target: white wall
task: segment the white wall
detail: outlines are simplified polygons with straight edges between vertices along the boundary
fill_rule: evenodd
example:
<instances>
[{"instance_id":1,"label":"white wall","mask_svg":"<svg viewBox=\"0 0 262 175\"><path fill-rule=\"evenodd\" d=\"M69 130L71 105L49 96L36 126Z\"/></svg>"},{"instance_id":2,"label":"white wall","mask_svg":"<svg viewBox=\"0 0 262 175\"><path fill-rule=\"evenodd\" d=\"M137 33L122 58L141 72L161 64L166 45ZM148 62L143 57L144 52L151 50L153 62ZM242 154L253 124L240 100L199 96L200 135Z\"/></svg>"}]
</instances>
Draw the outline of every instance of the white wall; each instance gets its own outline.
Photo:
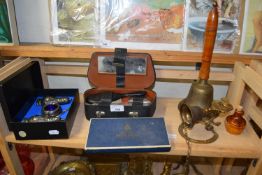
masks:
<instances>
[{"instance_id":1,"label":"white wall","mask_svg":"<svg viewBox=\"0 0 262 175\"><path fill-rule=\"evenodd\" d=\"M191 85L190 83L178 83L160 82L156 82L155 85L154 89L157 93L158 97L168 97L181 98L185 98L187 95ZM83 77L71 77L71 78L60 76L49 76L48 78L49 80L50 88L62 88L60 87L69 88L79 88L79 91L82 93L87 89L91 87L89 84L87 79ZM215 99L219 99L225 96L227 90L227 86L221 85L214 85L214 97Z\"/></svg>"},{"instance_id":2,"label":"white wall","mask_svg":"<svg viewBox=\"0 0 262 175\"><path fill-rule=\"evenodd\" d=\"M14 2L16 14L17 25L20 42L39 43L49 43L50 41L49 33L50 29L49 20L49 13L48 0L14 0Z\"/></svg>"},{"instance_id":3,"label":"white wall","mask_svg":"<svg viewBox=\"0 0 262 175\"><path fill-rule=\"evenodd\" d=\"M50 30L48 0L14 0L18 29L19 36L20 42L35 43L50 43L50 36L49 38ZM157 92L159 97L173 97L184 98L187 94L191 84L180 83L176 83L156 82L154 90ZM49 82L51 88L79 88L80 92L84 92L87 88L91 88L86 78L77 77L73 77L49 76ZM214 88L214 95L216 99L220 98L226 95L227 86L217 85ZM183 69L193 69L193 67L183 67ZM173 66L168 68L174 68Z\"/></svg>"},{"instance_id":4,"label":"white wall","mask_svg":"<svg viewBox=\"0 0 262 175\"><path fill-rule=\"evenodd\" d=\"M155 85L153 90L157 92L158 97L167 97L180 98L184 98L186 97L191 86L191 83L166 82L162 82L156 81ZM50 84L50 88L59 88L63 87L68 88L79 88L80 93L82 93L87 89L91 88L87 78L83 77L77 77L55 76L48 76L49 84ZM214 89L214 97L215 99L219 99L225 96L228 88L226 85L213 85ZM189 70L193 70L193 67L187 67L165 66L155 66L158 68L168 67L168 69L178 69ZM212 68L213 71L232 71L231 69L219 68ZM73 64L71 63L57 63L51 62L53 63L46 63L49 64L60 64L64 65ZM79 63L75 63L75 65L84 65L88 66L88 64Z\"/></svg>"}]
</instances>

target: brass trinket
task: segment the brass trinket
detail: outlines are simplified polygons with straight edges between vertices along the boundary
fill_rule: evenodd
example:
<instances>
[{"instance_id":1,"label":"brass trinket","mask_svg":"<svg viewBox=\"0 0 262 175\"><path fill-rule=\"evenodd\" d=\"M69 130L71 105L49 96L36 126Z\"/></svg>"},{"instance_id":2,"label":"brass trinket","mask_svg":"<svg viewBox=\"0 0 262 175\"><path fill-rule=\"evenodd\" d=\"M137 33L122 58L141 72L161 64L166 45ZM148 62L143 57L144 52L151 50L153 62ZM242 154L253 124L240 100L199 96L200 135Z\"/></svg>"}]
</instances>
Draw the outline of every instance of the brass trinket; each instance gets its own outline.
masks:
<instances>
[{"instance_id":1,"label":"brass trinket","mask_svg":"<svg viewBox=\"0 0 262 175\"><path fill-rule=\"evenodd\" d=\"M49 175L92 175L91 171L89 167L89 163L87 161L81 160L75 160L77 161L73 161L65 162L61 163L61 164L49 173Z\"/></svg>"}]
</instances>

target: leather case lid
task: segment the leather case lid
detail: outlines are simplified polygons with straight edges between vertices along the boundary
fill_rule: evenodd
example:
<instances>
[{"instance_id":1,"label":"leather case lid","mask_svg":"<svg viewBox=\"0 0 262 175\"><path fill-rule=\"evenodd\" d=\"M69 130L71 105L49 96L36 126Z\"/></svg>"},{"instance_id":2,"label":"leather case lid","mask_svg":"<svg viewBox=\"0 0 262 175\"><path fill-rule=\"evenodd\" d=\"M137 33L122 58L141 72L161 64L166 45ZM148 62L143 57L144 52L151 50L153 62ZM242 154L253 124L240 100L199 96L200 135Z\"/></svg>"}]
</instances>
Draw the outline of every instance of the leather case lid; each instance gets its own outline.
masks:
<instances>
[{"instance_id":1,"label":"leather case lid","mask_svg":"<svg viewBox=\"0 0 262 175\"><path fill-rule=\"evenodd\" d=\"M155 81L155 72L151 57L149 54L143 53L127 53L126 59L139 58L145 58L146 60L146 73L144 74L125 74L125 84L124 88L131 89L144 89L152 87ZM116 83L116 74L114 73L99 73L98 68L98 57L102 56L107 57L114 57L114 53L112 52L96 52L92 55L88 71L88 77L90 84L98 88L117 88Z\"/></svg>"}]
</instances>

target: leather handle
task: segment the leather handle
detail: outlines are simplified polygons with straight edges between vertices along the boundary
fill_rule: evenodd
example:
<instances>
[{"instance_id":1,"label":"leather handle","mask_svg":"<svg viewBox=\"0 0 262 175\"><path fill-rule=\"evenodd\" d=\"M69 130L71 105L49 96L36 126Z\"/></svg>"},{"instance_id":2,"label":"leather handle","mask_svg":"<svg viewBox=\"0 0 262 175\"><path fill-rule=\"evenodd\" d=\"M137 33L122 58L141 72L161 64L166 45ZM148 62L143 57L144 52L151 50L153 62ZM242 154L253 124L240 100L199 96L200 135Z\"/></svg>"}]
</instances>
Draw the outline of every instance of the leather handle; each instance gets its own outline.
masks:
<instances>
[{"instance_id":1,"label":"leather handle","mask_svg":"<svg viewBox=\"0 0 262 175\"><path fill-rule=\"evenodd\" d=\"M206 29L204 37L204 45L202 57L202 63L199 74L199 78L204 80L208 80L209 77L210 67L213 51L216 38L217 31L218 25L218 14L217 3L215 2L213 6L213 9L209 12L206 25Z\"/></svg>"}]
</instances>

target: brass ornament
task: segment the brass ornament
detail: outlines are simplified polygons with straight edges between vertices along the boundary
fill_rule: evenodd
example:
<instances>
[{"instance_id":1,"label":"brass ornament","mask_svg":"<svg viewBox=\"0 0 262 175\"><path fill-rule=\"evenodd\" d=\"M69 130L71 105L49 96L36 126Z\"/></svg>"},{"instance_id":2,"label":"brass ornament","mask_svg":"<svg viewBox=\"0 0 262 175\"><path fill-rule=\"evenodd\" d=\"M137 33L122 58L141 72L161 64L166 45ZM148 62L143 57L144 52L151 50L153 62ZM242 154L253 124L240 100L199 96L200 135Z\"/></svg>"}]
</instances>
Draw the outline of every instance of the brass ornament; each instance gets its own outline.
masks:
<instances>
[{"instance_id":1,"label":"brass ornament","mask_svg":"<svg viewBox=\"0 0 262 175\"><path fill-rule=\"evenodd\" d=\"M188 132L186 131L190 129L187 127L182 123L182 125L181 123L178 130L181 136L183 137L187 140L193 143L204 144L212 143L213 142L217 140L218 138L219 137L217 132L215 131L213 126L211 125L207 125L205 128L206 130L211 132L213 134L211 138L205 140L201 140L190 138L186 133Z\"/></svg>"},{"instance_id":2,"label":"brass ornament","mask_svg":"<svg viewBox=\"0 0 262 175\"><path fill-rule=\"evenodd\" d=\"M74 161L64 162L62 163L49 173L49 175L92 175L91 171L89 167L89 163L87 161L81 160L78 160Z\"/></svg>"},{"instance_id":3,"label":"brass ornament","mask_svg":"<svg viewBox=\"0 0 262 175\"><path fill-rule=\"evenodd\" d=\"M203 123L205 125L205 129L213 134L213 136L208 139L204 140L199 140L191 138L187 135L185 133L187 132L184 130L190 130L192 127L184 121L181 123L178 130L182 137L189 140L190 142L204 144L211 143L217 140L219 136L218 137L218 133L214 130L214 126L218 126L222 123L218 122L215 122L214 119L215 119L222 114L224 115L231 111L233 108L232 104L230 104L226 98L222 98L221 100L214 100L212 103L212 107L206 110L196 111L196 109L188 109L191 110L190 112L186 111L185 112L187 116L190 113L195 113L200 114L201 112L201 120L196 121L199 123ZM182 120L183 120L183 110L185 110L182 106L181 114ZM192 123L197 123L194 121L192 121ZM200 110L200 108L197 109Z\"/></svg>"},{"instance_id":4,"label":"brass ornament","mask_svg":"<svg viewBox=\"0 0 262 175\"><path fill-rule=\"evenodd\" d=\"M147 159L148 158L138 159L134 159L134 158L130 160L128 164L128 169L126 175L153 175L152 168L152 161Z\"/></svg>"},{"instance_id":5,"label":"brass ornament","mask_svg":"<svg viewBox=\"0 0 262 175\"><path fill-rule=\"evenodd\" d=\"M171 173L172 163L170 162L165 162L163 169L163 172L159 175L170 175Z\"/></svg>"},{"instance_id":6,"label":"brass ornament","mask_svg":"<svg viewBox=\"0 0 262 175\"><path fill-rule=\"evenodd\" d=\"M153 165L152 161L151 161L147 159L145 162L144 169L144 175L153 175L152 168L152 163Z\"/></svg>"},{"instance_id":7,"label":"brass ornament","mask_svg":"<svg viewBox=\"0 0 262 175\"><path fill-rule=\"evenodd\" d=\"M221 98L221 100L214 100L212 103L211 109L216 110L223 114L230 112L232 109L233 111L233 105L229 103L229 101L225 98Z\"/></svg>"},{"instance_id":8,"label":"brass ornament","mask_svg":"<svg viewBox=\"0 0 262 175\"><path fill-rule=\"evenodd\" d=\"M127 175L136 175L136 163L135 159L131 159L128 164L128 166Z\"/></svg>"},{"instance_id":9,"label":"brass ornament","mask_svg":"<svg viewBox=\"0 0 262 175\"><path fill-rule=\"evenodd\" d=\"M33 116L27 119L23 119L22 122L25 123L32 123L47 122L52 122L59 121L60 119L60 115L58 115L53 117L45 116Z\"/></svg>"},{"instance_id":10,"label":"brass ornament","mask_svg":"<svg viewBox=\"0 0 262 175\"><path fill-rule=\"evenodd\" d=\"M95 175L120 175L121 169L121 164L119 163L94 163L93 168L94 166L95 171Z\"/></svg>"},{"instance_id":11,"label":"brass ornament","mask_svg":"<svg viewBox=\"0 0 262 175\"><path fill-rule=\"evenodd\" d=\"M180 102L179 107L179 109L182 104L186 104L188 106L196 106L201 108L202 109L208 109L212 105L213 97L213 87L208 82L208 80L207 80L200 79L192 83L190 90L187 97L182 101Z\"/></svg>"},{"instance_id":12,"label":"brass ornament","mask_svg":"<svg viewBox=\"0 0 262 175\"><path fill-rule=\"evenodd\" d=\"M68 109L62 110L61 105L66 104L67 104L70 102L70 98L68 97L60 97L56 98L54 97L48 96L43 99L37 99L36 105L41 106L42 106L41 113L41 115L36 115L29 117L31 118L23 119L22 122L25 123L29 123L48 122L52 122L59 121L61 120L60 116L66 112L68 111Z\"/></svg>"}]
</instances>

